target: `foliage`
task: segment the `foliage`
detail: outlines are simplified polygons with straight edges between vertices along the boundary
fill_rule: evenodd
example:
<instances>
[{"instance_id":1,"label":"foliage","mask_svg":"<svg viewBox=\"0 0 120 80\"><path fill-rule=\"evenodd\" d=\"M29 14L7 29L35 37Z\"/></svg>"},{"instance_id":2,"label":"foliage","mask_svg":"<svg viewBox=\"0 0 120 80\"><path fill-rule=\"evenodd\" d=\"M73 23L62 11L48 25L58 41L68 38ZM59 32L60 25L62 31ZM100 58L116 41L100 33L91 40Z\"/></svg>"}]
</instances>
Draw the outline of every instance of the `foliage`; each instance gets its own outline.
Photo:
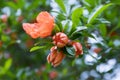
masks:
<instances>
[{"instance_id":1,"label":"foliage","mask_svg":"<svg viewBox=\"0 0 120 80\"><path fill-rule=\"evenodd\" d=\"M8 0L2 1L4 0L1 1L0 10L0 80L34 80L32 79L39 80L50 80L48 79L55 80L67 80L65 79L73 80L77 80L75 79L82 80L102 80L100 79L107 80L112 80L119 79L117 75L119 74L115 70L120 71L120 62L119 58L120 54L119 55L120 49L119 51L120 45L120 32L119 34L120 25L119 20L120 22L120 13L119 9L120 5L120 1L118 0L52 0L34 0L36 1L28 0ZM22 28L22 23L27 22L33 23L36 22L35 17L42 11L46 11L50 12L55 19L55 23L54 30L52 34L53 35L58 32L64 32L70 39L81 43L83 48L83 55L80 55L79 58L72 57L74 56L74 52L73 47L68 46L64 48L68 55L63 61L60 66L59 66L55 68L48 64L46 58L49 52L50 52L49 49L53 46L51 38L47 38L43 40L42 38L37 39L33 39L25 33L23 29ZM3 18L3 15L7 15L7 17Z\"/></svg>"}]
</instances>

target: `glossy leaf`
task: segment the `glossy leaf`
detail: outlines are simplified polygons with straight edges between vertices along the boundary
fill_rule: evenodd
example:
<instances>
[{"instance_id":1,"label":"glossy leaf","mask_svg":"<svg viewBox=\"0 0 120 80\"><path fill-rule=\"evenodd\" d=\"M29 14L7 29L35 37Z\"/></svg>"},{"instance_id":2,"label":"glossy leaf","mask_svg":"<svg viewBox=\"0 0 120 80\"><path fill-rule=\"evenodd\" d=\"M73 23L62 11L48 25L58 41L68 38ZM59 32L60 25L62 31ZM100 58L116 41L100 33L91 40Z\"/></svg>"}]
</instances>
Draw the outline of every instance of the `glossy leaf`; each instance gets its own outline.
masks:
<instances>
[{"instance_id":1,"label":"glossy leaf","mask_svg":"<svg viewBox=\"0 0 120 80\"><path fill-rule=\"evenodd\" d=\"M72 28L70 24L71 22L70 21L66 21L63 27L63 29L64 33L68 34L71 30L71 28Z\"/></svg>"},{"instance_id":2,"label":"glossy leaf","mask_svg":"<svg viewBox=\"0 0 120 80\"><path fill-rule=\"evenodd\" d=\"M89 24L93 22L97 16L110 6L113 4L111 3L109 3L109 4L97 6L91 13L88 18L87 24L88 23Z\"/></svg>"},{"instance_id":3,"label":"glossy leaf","mask_svg":"<svg viewBox=\"0 0 120 80\"><path fill-rule=\"evenodd\" d=\"M54 34L58 32L60 32L60 28L55 24L54 28L52 32L52 34Z\"/></svg>"},{"instance_id":4,"label":"glossy leaf","mask_svg":"<svg viewBox=\"0 0 120 80\"><path fill-rule=\"evenodd\" d=\"M84 26L78 26L80 27L76 27L76 29L70 36L71 39L75 39L80 37L81 36L81 32L79 31L86 30L88 28Z\"/></svg>"},{"instance_id":5,"label":"glossy leaf","mask_svg":"<svg viewBox=\"0 0 120 80\"><path fill-rule=\"evenodd\" d=\"M55 0L55 1L59 6L64 13L66 13L66 10L63 0Z\"/></svg>"},{"instance_id":6,"label":"glossy leaf","mask_svg":"<svg viewBox=\"0 0 120 80\"><path fill-rule=\"evenodd\" d=\"M5 72L4 68L0 66L0 75L1 75L5 74Z\"/></svg>"},{"instance_id":7,"label":"glossy leaf","mask_svg":"<svg viewBox=\"0 0 120 80\"><path fill-rule=\"evenodd\" d=\"M104 36L105 37L107 32L106 25L104 24L100 24L99 27L100 31L103 37Z\"/></svg>"},{"instance_id":8,"label":"glossy leaf","mask_svg":"<svg viewBox=\"0 0 120 80\"><path fill-rule=\"evenodd\" d=\"M72 13L72 20L73 24L78 25L80 23L80 19L83 13L83 8L76 8Z\"/></svg>"},{"instance_id":9,"label":"glossy leaf","mask_svg":"<svg viewBox=\"0 0 120 80\"><path fill-rule=\"evenodd\" d=\"M14 2L10 1L5 3L8 7L9 6L14 9L18 9L19 8Z\"/></svg>"},{"instance_id":10,"label":"glossy leaf","mask_svg":"<svg viewBox=\"0 0 120 80\"><path fill-rule=\"evenodd\" d=\"M5 62L4 69L7 70L11 67L12 63L12 59L11 58L9 59Z\"/></svg>"},{"instance_id":11,"label":"glossy leaf","mask_svg":"<svg viewBox=\"0 0 120 80\"><path fill-rule=\"evenodd\" d=\"M98 18L100 19L96 19L101 22L101 23L110 24L111 22L103 18Z\"/></svg>"},{"instance_id":12,"label":"glossy leaf","mask_svg":"<svg viewBox=\"0 0 120 80\"><path fill-rule=\"evenodd\" d=\"M73 47L66 47L66 52L67 50L68 54L73 56L74 54L75 56L75 51Z\"/></svg>"},{"instance_id":13,"label":"glossy leaf","mask_svg":"<svg viewBox=\"0 0 120 80\"><path fill-rule=\"evenodd\" d=\"M32 48L31 47L30 52L35 51L39 49L45 48L45 46L36 46Z\"/></svg>"}]
</instances>

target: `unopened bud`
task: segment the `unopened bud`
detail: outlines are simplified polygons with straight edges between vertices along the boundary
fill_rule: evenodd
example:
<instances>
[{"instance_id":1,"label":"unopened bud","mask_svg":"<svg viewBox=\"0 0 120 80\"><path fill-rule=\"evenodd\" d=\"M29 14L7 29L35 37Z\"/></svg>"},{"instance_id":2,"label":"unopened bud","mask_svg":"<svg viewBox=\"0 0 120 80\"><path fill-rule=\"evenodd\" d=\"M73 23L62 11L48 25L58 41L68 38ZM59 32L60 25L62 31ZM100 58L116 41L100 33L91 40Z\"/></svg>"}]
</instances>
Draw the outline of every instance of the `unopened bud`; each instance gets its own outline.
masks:
<instances>
[{"instance_id":1,"label":"unopened bud","mask_svg":"<svg viewBox=\"0 0 120 80\"><path fill-rule=\"evenodd\" d=\"M65 54L61 52L63 51L58 52L56 49L56 46L55 46L51 48L51 52L50 53L47 57L48 64L49 63L50 63L55 67L59 65L62 61L64 59L65 55Z\"/></svg>"},{"instance_id":2,"label":"unopened bud","mask_svg":"<svg viewBox=\"0 0 120 80\"><path fill-rule=\"evenodd\" d=\"M64 59L64 54L62 52L58 52L58 53L53 63L54 64L58 63L58 62L62 61L63 57Z\"/></svg>"},{"instance_id":3,"label":"unopened bud","mask_svg":"<svg viewBox=\"0 0 120 80\"><path fill-rule=\"evenodd\" d=\"M57 55L57 47L55 46L53 46L50 51L51 51L47 57L47 59L48 63L52 62L55 58Z\"/></svg>"},{"instance_id":4,"label":"unopened bud","mask_svg":"<svg viewBox=\"0 0 120 80\"><path fill-rule=\"evenodd\" d=\"M83 54L82 45L78 42L73 42L72 44L75 50L75 53L76 57L77 57L82 54Z\"/></svg>"},{"instance_id":5,"label":"unopened bud","mask_svg":"<svg viewBox=\"0 0 120 80\"><path fill-rule=\"evenodd\" d=\"M57 46L57 47L61 47L60 48L65 46L68 42L69 39L68 39L67 35L61 32L58 33L57 32L55 36L53 36L53 44Z\"/></svg>"}]
</instances>

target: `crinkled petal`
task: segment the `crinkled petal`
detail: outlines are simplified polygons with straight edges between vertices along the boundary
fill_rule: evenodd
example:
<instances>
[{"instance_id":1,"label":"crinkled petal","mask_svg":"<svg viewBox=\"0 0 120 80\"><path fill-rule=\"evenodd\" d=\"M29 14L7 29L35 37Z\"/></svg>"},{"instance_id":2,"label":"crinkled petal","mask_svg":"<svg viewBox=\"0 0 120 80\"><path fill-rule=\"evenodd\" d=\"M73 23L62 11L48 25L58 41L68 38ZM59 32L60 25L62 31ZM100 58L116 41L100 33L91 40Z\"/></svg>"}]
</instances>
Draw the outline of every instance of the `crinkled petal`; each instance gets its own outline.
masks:
<instances>
[{"instance_id":1,"label":"crinkled petal","mask_svg":"<svg viewBox=\"0 0 120 80\"><path fill-rule=\"evenodd\" d=\"M39 36L39 29L38 31L39 25L36 23L32 24L28 23L23 23L23 28L26 32L26 33L32 37L33 38L38 38Z\"/></svg>"},{"instance_id":2,"label":"crinkled petal","mask_svg":"<svg viewBox=\"0 0 120 80\"><path fill-rule=\"evenodd\" d=\"M54 21L53 17L48 13L49 12L44 11L40 13L39 13L36 19L38 23L50 23L48 22L53 23Z\"/></svg>"}]
</instances>

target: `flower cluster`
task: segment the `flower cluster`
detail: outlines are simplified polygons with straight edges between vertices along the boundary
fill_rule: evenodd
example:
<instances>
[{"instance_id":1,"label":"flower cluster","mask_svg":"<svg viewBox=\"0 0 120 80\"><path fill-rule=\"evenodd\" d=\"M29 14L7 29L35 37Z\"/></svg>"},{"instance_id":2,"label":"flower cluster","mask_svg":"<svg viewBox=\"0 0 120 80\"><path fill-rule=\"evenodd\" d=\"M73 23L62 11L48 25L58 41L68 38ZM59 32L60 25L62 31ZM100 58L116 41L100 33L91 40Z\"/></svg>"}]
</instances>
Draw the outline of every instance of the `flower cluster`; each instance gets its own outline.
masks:
<instances>
[{"instance_id":1,"label":"flower cluster","mask_svg":"<svg viewBox=\"0 0 120 80\"><path fill-rule=\"evenodd\" d=\"M53 42L51 42L55 45L50 49L50 52L48 56L47 55L47 59L48 63L50 63L55 67L59 65L62 61L65 58L66 54L64 54L63 48L67 47L65 46L70 46L74 48L75 54L76 58L77 57L82 54L83 54L83 52L82 45L78 42L77 42L70 40L66 34L62 32L56 32L58 33L54 33L56 34L52 36L52 38ZM33 38L39 38L37 37L44 38L51 35L52 32L54 27L54 20L52 16L47 12L41 12L37 17L36 19L37 23L31 23L33 24L27 23L23 23L23 28L26 32L29 35Z\"/></svg>"}]
</instances>

